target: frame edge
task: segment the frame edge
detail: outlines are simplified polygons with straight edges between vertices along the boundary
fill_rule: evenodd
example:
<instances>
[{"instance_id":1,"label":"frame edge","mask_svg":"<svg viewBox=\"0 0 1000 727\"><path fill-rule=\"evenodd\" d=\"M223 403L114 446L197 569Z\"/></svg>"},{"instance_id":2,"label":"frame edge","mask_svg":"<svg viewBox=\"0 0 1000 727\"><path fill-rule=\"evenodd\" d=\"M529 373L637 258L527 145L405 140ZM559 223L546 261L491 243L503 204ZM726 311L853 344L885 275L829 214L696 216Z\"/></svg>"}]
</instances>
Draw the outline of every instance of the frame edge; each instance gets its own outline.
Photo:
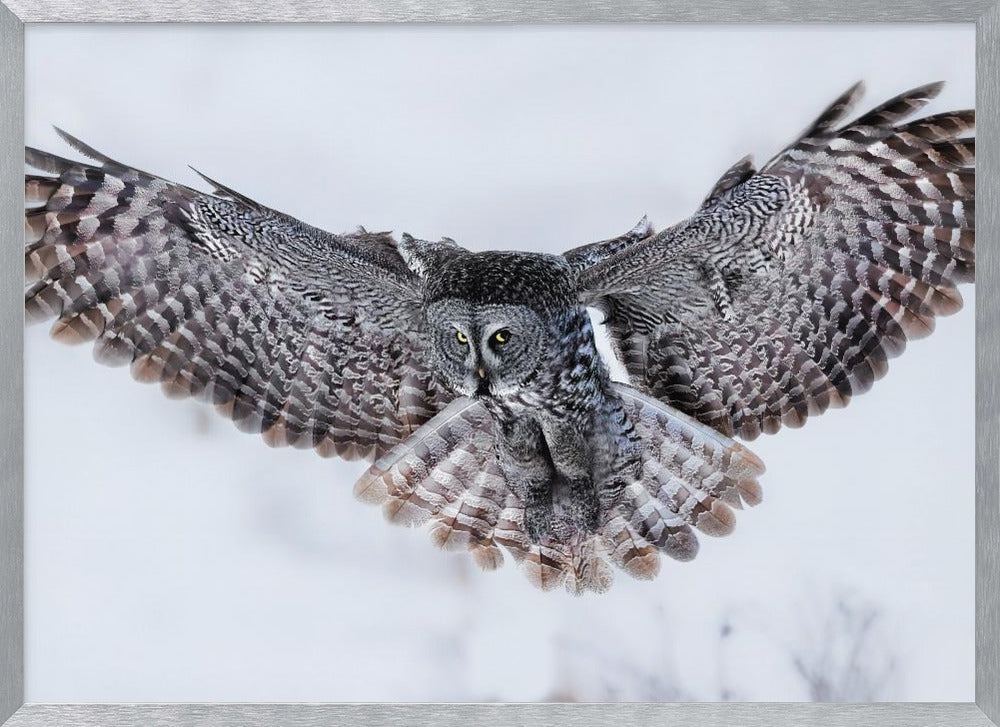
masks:
<instances>
[{"instance_id":1,"label":"frame edge","mask_svg":"<svg viewBox=\"0 0 1000 727\"><path fill-rule=\"evenodd\" d=\"M667 725L711 727L795 725L799 727L854 727L871 723L887 727L992 727L992 723L974 703L885 703L877 704L795 703L773 704L765 703L491 704L75 704L28 704L19 710L5 727L91 727L98 724L119 727L146 727L150 725L240 725L244 727L308 727L430 724L442 727L465 727L471 724L590 727L612 724L631 724L641 727Z\"/></svg>"},{"instance_id":2,"label":"frame edge","mask_svg":"<svg viewBox=\"0 0 1000 727\"><path fill-rule=\"evenodd\" d=\"M977 300L976 401L977 450L976 487L976 703L993 722L1000 722L1000 487L1000 419L997 412L1000 405L1000 342L996 339L1000 326L1000 303L998 290L979 285L976 289ZM977 20L977 110L978 168L991 183L983 186L981 202L978 208L981 217L978 260L980 273L987 279L1000 272L1000 260L997 247L1000 242L1000 192L996 189L1000 174L1000 4L995 4Z\"/></svg>"},{"instance_id":3,"label":"frame edge","mask_svg":"<svg viewBox=\"0 0 1000 727\"><path fill-rule=\"evenodd\" d=\"M0 401L4 415L0 420L0 724L24 703L24 662L23 415L23 329L22 270L17 266L0 266L0 369L5 373L0 379ZM0 106L0 223L5 233L0 239L3 248L14 248L4 254L5 259L17 259L15 246L20 246L23 191L17 183L23 164L24 25L15 14L4 5L0 10L0 95L4 102Z\"/></svg>"},{"instance_id":4,"label":"frame edge","mask_svg":"<svg viewBox=\"0 0 1000 727\"><path fill-rule=\"evenodd\" d=\"M194 22L336 22L559 23L695 22L724 24L744 22L826 22L866 20L870 22L974 22L994 5L994 0L899 0L893 4L878 0L842 0L832 3L825 0L697 0L498 0L492 4L468 0L344 0L334 4L323 0L263 3L256 0L221 0L215 3L190 2L186 0L3 0L23 22Z\"/></svg>"},{"instance_id":5,"label":"frame edge","mask_svg":"<svg viewBox=\"0 0 1000 727\"><path fill-rule=\"evenodd\" d=\"M169 715L179 720L198 717L220 725L237 716L248 720L240 724L378 724L381 720L440 719L442 724L466 724L469 719L493 716L497 721L542 724L558 714L577 725L625 716L616 708L629 705L593 705L593 719L569 705L74 705L24 704L23 431L23 301L15 283L21 276L20 268L0 269L0 368L9 374L0 379L0 403L9 416L0 418L0 725L19 727L48 724L76 725L89 724L145 725ZM976 361L977 482L976 545L976 702L948 704L856 705L651 705L639 724L680 723L697 716L707 725L732 724L733 709L750 723L767 724L769 707L795 714L807 724L854 725L871 716L867 709L884 710L881 725L1000 725L1000 487L1000 339L1000 293L977 286L977 344ZM506 0L500 8L481 10L461 0L446 0L438 10L405 1L388 5L367 0L353 0L339 8L313 1L270 9L257 3L229 2L214 10L171 1L158 12L152 2L130 3L102 0L98 7L83 0L65 0L58 6L33 6L21 0L0 0L0 89L6 102L0 108L0 218L9 234L0 238L0 246L19 244L22 194L14 181L22 166L24 71L24 22L85 21L149 22L168 14L171 21L245 21L290 20L502 22L532 0ZM617 16L612 6L588 4L583 11L593 16L592 22L687 21L721 22L727 7L729 22L845 21L878 5L879 11L868 14L872 22L894 21L902 13L917 21L977 22L977 125L990 142L980 145L979 156L989 178L1000 183L1000 4L995 0L949 1L931 9L930 4L906 0L890 12L879 1L853 0L825 10L820 2L788 9L785 3L761 0L728 4L709 0L703 13L694 2L677 8L644 0L631 0ZM1000 189L988 189L980 211L986 218L987 245L981 245L980 269L1000 274L996 245L1000 244ZM580 11L558 1L549 12L540 3L520 22L579 22Z\"/></svg>"}]
</instances>

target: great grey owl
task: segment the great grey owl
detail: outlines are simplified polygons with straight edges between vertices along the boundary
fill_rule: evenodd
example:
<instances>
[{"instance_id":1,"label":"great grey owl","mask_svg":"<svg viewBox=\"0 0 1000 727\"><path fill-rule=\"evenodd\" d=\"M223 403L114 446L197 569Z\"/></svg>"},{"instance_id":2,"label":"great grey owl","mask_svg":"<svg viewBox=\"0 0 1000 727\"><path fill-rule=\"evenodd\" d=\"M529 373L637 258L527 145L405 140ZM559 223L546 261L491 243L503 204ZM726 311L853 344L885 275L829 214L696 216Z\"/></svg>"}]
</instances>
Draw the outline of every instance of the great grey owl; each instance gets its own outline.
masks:
<instances>
[{"instance_id":1,"label":"great grey owl","mask_svg":"<svg viewBox=\"0 0 1000 727\"><path fill-rule=\"evenodd\" d=\"M505 550L542 589L561 585L573 592L608 589L615 565L641 579L657 574L660 552L679 560L692 559L698 548L693 529L720 536L734 529L733 509L760 502L762 462L736 441L794 426L867 390L911 339L929 334L935 318L961 308L958 285L974 277L974 111L960 111L907 120L942 88L934 83L902 94L850 122L844 121L861 91L860 83L837 99L798 139L757 171L748 157L727 170L692 217L656 233L644 220L620 237L578 247L560 256L515 252L469 252L450 239L432 242L363 229L339 236L308 226L207 178L215 193L203 193L114 161L66 134L61 136L93 165L26 148L25 198L27 320L56 319L51 335L64 342L95 341L94 357L103 364L129 364L136 379L160 382L168 395L200 398L271 444L314 448L324 455L375 460L355 486L361 500L383 504L388 519L409 525L429 524L433 540L442 547L468 549L482 568L497 568ZM631 384L613 382L596 348L588 307L600 311Z\"/></svg>"}]
</instances>

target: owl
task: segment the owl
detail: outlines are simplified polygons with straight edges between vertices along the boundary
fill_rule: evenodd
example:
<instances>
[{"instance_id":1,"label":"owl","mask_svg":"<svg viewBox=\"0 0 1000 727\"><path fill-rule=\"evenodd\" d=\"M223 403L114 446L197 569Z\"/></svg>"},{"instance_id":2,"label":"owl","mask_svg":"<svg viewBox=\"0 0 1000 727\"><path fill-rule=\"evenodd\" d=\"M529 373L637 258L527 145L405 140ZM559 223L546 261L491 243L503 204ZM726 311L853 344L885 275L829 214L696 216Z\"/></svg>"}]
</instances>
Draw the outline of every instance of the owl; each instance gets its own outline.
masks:
<instances>
[{"instance_id":1,"label":"owl","mask_svg":"<svg viewBox=\"0 0 1000 727\"><path fill-rule=\"evenodd\" d=\"M655 577L663 555L685 562L698 553L697 533L722 536L734 530L735 510L760 503L763 463L738 441L793 427L868 390L910 340L930 334L936 317L953 313L963 305L958 285L974 278L974 111L912 117L940 91L941 83L910 90L849 121L860 83L835 100L797 140L758 169L747 156L725 172L690 218L656 232L645 218L619 237L575 247L562 255L504 251L471 252L447 237L437 242L363 229L338 235L309 226L206 177L208 194L120 163L60 131L86 164L27 147L25 183L25 309L28 322L55 319L50 333L62 343L92 342L97 362L128 366L138 381L159 382L167 395L200 399L273 446L311 447L321 454L372 462L354 488L361 501L380 504L390 522L427 527L437 546L468 551L482 569L497 569L508 556L542 589L606 591L617 568L641 580ZM594 317L601 317L629 381L614 381L595 343Z\"/></svg>"}]
</instances>

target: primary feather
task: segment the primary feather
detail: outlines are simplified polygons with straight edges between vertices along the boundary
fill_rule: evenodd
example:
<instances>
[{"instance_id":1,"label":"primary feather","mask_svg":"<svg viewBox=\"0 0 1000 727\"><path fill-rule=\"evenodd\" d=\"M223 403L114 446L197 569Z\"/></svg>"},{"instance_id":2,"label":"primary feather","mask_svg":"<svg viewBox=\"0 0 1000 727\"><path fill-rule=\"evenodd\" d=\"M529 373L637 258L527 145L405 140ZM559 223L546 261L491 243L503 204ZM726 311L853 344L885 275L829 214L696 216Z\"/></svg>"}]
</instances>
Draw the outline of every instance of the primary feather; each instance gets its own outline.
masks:
<instances>
[{"instance_id":1,"label":"primary feather","mask_svg":"<svg viewBox=\"0 0 1000 727\"><path fill-rule=\"evenodd\" d=\"M268 444L315 447L322 453L351 458L376 458L407 437L452 397L435 382L424 354L419 320L420 283L405 265L389 235L361 232L345 235L328 234L220 187L227 198L207 195L116 162L65 134L75 148L99 162L99 166L70 161L35 149L26 149L26 164L45 173L26 175L25 309L28 321L55 319L51 334L63 342L95 341L94 358L110 365L128 365L139 381L159 381L170 396L192 396L211 403L244 430L263 433Z\"/></svg>"},{"instance_id":2,"label":"primary feather","mask_svg":"<svg viewBox=\"0 0 1000 727\"><path fill-rule=\"evenodd\" d=\"M843 121L862 91L860 83L838 98L799 139L756 172L746 158L727 172L692 218L624 247L613 240L602 257L589 245L567 254L575 260L583 249L594 262L580 270L582 299L606 311L608 327L634 385L723 432L750 439L783 426L801 426L808 417L845 404L887 373L887 360L902 353L907 341L931 333L935 317L955 313L963 302L957 284L973 281L975 225L973 110L950 112L903 122L938 94L942 84L925 85L892 99L848 123Z\"/></svg>"}]
</instances>

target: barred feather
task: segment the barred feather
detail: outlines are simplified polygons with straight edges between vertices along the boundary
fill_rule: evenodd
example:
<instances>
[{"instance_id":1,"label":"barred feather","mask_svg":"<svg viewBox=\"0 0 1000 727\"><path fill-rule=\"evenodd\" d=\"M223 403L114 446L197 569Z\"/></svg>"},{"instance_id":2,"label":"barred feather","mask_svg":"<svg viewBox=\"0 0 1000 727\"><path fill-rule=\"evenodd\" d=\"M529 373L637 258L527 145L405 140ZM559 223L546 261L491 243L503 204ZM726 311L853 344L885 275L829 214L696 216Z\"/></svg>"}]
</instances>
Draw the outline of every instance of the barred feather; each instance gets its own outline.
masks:
<instances>
[{"instance_id":1,"label":"barred feather","mask_svg":"<svg viewBox=\"0 0 1000 727\"><path fill-rule=\"evenodd\" d=\"M895 97L848 123L842 123L862 92L860 83L838 98L798 140L753 174L745 159L726 173L696 215L680 224L605 255L585 245L592 263L579 272L583 300L604 310L614 342L634 382L649 393L725 433L750 439L783 426L800 427L805 420L868 390L888 370L888 360L902 353L907 341L931 334L936 317L954 314L963 305L958 285L975 279L975 171L974 112L966 109L905 121L938 94L942 84L928 84Z\"/></svg>"},{"instance_id":2,"label":"barred feather","mask_svg":"<svg viewBox=\"0 0 1000 727\"><path fill-rule=\"evenodd\" d=\"M363 501L382 505L388 520L409 526L430 525L431 538L440 548L468 550L483 569L497 568L503 561L502 548L513 558L533 585L546 590L561 586L571 593L606 590L613 584L613 565L638 579L653 579L660 569L660 552L682 562L693 558L699 549L694 529L713 536L727 535L733 529L735 517L732 509L761 502L757 479L763 472L763 463L741 445L625 386L614 387L643 444L641 478L630 484L621 504L605 514L598 533L531 543L524 530L524 504L505 483L495 460L492 418L480 402L458 398L411 437L372 465L355 486L355 495Z\"/></svg>"},{"instance_id":3,"label":"barred feather","mask_svg":"<svg viewBox=\"0 0 1000 727\"><path fill-rule=\"evenodd\" d=\"M206 195L120 164L68 135L61 134L74 148L100 163L97 167L26 148L26 164L45 173L25 175L25 309L28 322L55 319L51 335L66 343L94 342L94 358L109 365L129 365L136 380L160 383L169 396L191 396L213 404L243 431L260 432L271 446L315 447L322 455L372 459L391 449L447 403L451 396L438 386L427 362L420 320L414 313L421 298L421 283L404 264L390 236L363 232L339 236L319 231L216 184L220 197Z\"/></svg>"}]
</instances>

